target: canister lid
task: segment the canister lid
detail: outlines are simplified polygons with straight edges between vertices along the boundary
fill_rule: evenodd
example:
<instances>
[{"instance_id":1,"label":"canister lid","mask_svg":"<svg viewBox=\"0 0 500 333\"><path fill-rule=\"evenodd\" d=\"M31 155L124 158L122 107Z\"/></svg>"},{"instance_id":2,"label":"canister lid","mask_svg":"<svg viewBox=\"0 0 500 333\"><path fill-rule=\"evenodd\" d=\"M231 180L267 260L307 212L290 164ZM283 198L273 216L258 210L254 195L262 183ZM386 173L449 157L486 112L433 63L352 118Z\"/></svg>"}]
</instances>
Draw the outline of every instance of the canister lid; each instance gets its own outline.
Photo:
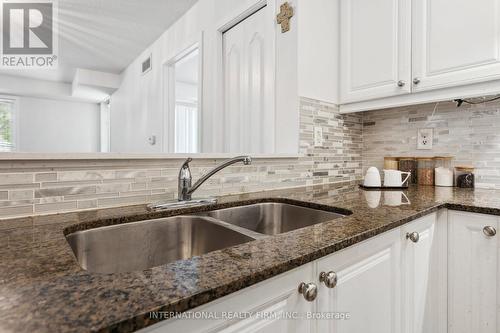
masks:
<instances>
[{"instance_id":1,"label":"canister lid","mask_svg":"<svg viewBox=\"0 0 500 333\"><path fill-rule=\"evenodd\" d=\"M457 166L454 168L458 171L474 171L474 166L467 165L463 165L461 166Z\"/></svg>"}]
</instances>

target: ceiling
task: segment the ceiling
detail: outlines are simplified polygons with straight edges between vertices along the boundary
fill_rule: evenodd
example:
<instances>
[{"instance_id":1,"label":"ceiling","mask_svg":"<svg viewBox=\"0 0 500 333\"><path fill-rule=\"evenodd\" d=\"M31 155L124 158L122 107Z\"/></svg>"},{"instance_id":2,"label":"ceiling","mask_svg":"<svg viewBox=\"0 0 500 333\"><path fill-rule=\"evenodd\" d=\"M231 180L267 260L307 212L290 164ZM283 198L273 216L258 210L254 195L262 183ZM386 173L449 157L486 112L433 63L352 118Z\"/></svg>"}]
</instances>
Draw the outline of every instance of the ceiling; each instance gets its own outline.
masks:
<instances>
[{"instance_id":1,"label":"ceiling","mask_svg":"<svg viewBox=\"0 0 500 333\"><path fill-rule=\"evenodd\" d=\"M82 68L115 73L119 73L123 70L144 50L191 7L198 0L59 0L59 66L58 70L0 70L0 73L56 81L71 82L76 68Z\"/></svg>"}]
</instances>

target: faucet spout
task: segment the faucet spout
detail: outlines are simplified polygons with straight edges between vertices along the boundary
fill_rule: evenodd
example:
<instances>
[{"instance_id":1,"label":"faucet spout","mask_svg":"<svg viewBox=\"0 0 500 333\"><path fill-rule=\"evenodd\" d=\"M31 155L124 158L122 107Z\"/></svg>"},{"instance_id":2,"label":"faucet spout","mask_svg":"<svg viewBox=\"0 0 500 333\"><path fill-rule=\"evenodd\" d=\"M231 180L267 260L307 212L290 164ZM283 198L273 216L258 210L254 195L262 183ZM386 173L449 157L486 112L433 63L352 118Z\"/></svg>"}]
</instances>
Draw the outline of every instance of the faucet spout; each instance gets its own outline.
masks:
<instances>
[{"instance_id":1,"label":"faucet spout","mask_svg":"<svg viewBox=\"0 0 500 333\"><path fill-rule=\"evenodd\" d=\"M233 164L241 162L245 165L249 165L253 162L250 156L239 156L225 161L220 164L203 176L191 186L192 179L191 172L189 168L189 164L193 159L189 158L185 161L180 170L179 175L178 197L179 201L189 201L192 197L192 193L196 191L201 185L216 173L229 166Z\"/></svg>"}]
</instances>

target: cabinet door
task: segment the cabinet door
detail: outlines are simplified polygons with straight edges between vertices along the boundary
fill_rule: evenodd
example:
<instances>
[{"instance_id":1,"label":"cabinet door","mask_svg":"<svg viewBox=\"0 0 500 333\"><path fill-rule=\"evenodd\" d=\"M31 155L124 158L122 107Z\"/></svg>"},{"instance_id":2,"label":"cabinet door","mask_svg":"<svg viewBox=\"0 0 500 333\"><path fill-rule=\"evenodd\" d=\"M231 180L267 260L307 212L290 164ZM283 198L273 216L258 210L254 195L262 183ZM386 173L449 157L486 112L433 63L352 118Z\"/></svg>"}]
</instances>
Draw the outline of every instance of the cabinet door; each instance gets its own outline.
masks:
<instances>
[{"instance_id":1,"label":"cabinet door","mask_svg":"<svg viewBox=\"0 0 500 333\"><path fill-rule=\"evenodd\" d=\"M498 259L498 235L488 236L482 231L486 227L492 227L498 230L498 217L487 215L450 211L448 227L449 237L449 333L497 333L498 297L497 281Z\"/></svg>"},{"instance_id":2,"label":"cabinet door","mask_svg":"<svg viewBox=\"0 0 500 333\"><path fill-rule=\"evenodd\" d=\"M500 78L500 5L499 0L419 0L413 2L413 77L419 80L419 84L413 84L414 91L426 90L467 84Z\"/></svg>"},{"instance_id":3,"label":"cabinet door","mask_svg":"<svg viewBox=\"0 0 500 333\"><path fill-rule=\"evenodd\" d=\"M426 216L402 227L401 237L403 242L402 249L403 280L402 284L403 302L403 333L411 333L446 332L447 306L447 285L446 258L447 254L446 241L446 211L440 211L439 215L444 214L444 220L437 224L437 213Z\"/></svg>"},{"instance_id":4,"label":"cabinet door","mask_svg":"<svg viewBox=\"0 0 500 333\"><path fill-rule=\"evenodd\" d=\"M224 132L225 151L231 153L246 152L267 153L274 152L274 74L275 70L273 38L275 25L269 20L271 8L265 6L234 26L223 34L224 98Z\"/></svg>"},{"instance_id":5,"label":"cabinet door","mask_svg":"<svg viewBox=\"0 0 500 333\"><path fill-rule=\"evenodd\" d=\"M318 273L334 271L337 275L338 281L335 288L327 288L322 282L319 287L318 308L318 313L337 313L350 316L345 319L318 320L318 332L353 333L361 332L366 333L400 333L400 231L398 229L383 234L375 238L322 259L318 263Z\"/></svg>"},{"instance_id":6,"label":"cabinet door","mask_svg":"<svg viewBox=\"0 0 500 333\"><path fill-rule=\"evenodd\" d=\"M411 89L411 25L410 0L341 0L340 72L341 78L340 92L341 103L347 103L409 93Z\"/></svg>"},{"instance_id":7,"label":"cabinet door","mask_svg":"<svg viewBox=\"0 0 500 333\"><path fill-rule=\"evenodd\" d=\"M187 312L186 316L193 316L181 319L173 319L161 322L149 328L141 330L142 333L163 333L172 332L195 333L234 333L238 332L251 333L313 333L313 322L307 319L307 314L313 312L315 308L315 302L309 302L304 299L303 295L298 292L298 287L301 282L309 283L313 281L313 263L309 263L294 270L282 274L253 286L234 293L210 303ZM197 319L202 315L207 319ZM197 314L198 318L193 315Z\"/></svg>"}]
</instances>

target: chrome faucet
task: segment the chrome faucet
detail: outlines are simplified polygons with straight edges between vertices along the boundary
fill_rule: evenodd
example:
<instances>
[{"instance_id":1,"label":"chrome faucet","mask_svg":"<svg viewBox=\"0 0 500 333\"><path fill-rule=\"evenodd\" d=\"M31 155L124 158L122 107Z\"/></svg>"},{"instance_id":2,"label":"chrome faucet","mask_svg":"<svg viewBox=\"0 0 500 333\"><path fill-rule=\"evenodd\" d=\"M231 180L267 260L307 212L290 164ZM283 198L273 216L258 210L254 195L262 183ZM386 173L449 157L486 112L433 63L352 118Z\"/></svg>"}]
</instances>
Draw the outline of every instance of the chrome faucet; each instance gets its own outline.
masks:
<instances>
[{"instance_id":1,"label":"chrome faucet","mask_svg":"<svg viewBox=\"0 0 500 333\"><path fill-rule=\"evenodd\" d=\"M250 156L239 156L225 161L204 175L192 186L192 175L188 164L192 161L192 158L188 158L183 164L179 172L178 181L178 201L190 201L192 198L192 193L196 191L200 186L212 176L216 173L225 168L231 165L236 163L241 162L245 165L249 165L253 162Z\"/></svg>"}]
</instances>

